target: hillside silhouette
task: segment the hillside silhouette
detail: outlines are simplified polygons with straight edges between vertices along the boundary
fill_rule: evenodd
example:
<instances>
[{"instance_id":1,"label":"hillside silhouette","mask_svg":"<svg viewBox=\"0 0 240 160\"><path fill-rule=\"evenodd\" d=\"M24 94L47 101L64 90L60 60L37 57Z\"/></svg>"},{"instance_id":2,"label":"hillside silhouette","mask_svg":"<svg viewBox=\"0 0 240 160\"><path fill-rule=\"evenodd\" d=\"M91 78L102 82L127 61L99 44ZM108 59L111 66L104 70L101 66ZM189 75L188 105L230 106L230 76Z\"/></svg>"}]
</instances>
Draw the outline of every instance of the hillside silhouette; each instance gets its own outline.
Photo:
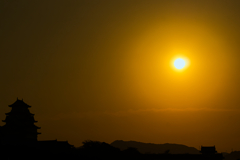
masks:
<instances>
[{"instance_id":1,"label":"hillside silhouette","mask_svg":"<svg viewBox=\"0 0 240 160\"><path fill-rule=\"evenodd\" d=\"M145 143L133 141L127 141L117 140L111 143L112 146L121 149L119 150L124 150L130 147L138 149L139 152L143 154L146 153L151 153L160 154L168 152L168 153L173 154L187 154L185 153L192 154L200 154L200 151L193 147L189 147L185 145L177 144L168 144L170 143L161 144Z\"/></svg>"}]
</instances>

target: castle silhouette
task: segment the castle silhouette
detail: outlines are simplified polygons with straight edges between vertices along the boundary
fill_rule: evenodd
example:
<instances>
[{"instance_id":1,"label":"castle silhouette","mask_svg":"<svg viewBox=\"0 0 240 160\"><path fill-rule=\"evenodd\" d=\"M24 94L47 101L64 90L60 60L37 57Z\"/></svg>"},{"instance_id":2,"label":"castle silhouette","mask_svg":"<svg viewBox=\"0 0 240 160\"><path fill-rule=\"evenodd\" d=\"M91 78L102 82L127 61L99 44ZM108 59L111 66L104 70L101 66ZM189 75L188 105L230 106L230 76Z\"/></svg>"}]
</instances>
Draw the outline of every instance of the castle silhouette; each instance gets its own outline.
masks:
<instances>
[{"instance_id":1,"label":"castle silhouette","mask_svg":"<svg viewBox=\"0 0 240 160\"><path fill-rule=\"evenodd\" d=\"M36 130L42 128L37 126L33 123L39 122L34 120L34 114L30 113L29 108L31 107L22 100L19 100L17 97L17 100L12 104L8 106L11 107L11 111L9 113L5 113L7 117L2 121L6 123L4 124L6 125L0 126L0 142L1 146L25 146L34 147L39 149L50 150L61 150L72 149L74 145L71 145L66 141L49 140L43 141L38 141L37 136L42 133L40 133Z\"/></svg>"}]
</instances>

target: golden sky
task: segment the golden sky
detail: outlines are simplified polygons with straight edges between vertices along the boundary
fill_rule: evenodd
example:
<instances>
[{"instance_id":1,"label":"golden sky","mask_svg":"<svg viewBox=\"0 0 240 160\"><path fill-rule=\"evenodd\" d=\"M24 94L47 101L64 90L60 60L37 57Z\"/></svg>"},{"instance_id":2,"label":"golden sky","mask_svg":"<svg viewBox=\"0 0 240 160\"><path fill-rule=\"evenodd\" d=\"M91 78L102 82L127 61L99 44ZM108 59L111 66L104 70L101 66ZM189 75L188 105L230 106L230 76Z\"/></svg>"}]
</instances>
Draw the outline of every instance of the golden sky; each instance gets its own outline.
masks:
<instances>
[{"instance_id":1,"label":"golden sky","mask_svg":"<svg viewBox=\"0 0 240 160\"><path fill-rule=\"evenodd\" d=\"M239 73L240 45L240 1L236 0L116 0L78 0L34 0L2 0L0 4L0 71L1 75L0 92L0 119L5 120L5 113L10 111L9 107L17 98L22 99L33 108L29 110L35 114L35 119L39 121L37 125L41 127L39 139L50 139L67 140L75 146L80 146L82 141L89 139L110 143L115 140L131 140L155 143L179 143L198 148L202 145L215 145L219 152L223 151L240 150L239 126L240 120L240 78ZM187 58L190 65L180 72L173 68L172 61L179 57Z\"/></svg>"}]
</instances>

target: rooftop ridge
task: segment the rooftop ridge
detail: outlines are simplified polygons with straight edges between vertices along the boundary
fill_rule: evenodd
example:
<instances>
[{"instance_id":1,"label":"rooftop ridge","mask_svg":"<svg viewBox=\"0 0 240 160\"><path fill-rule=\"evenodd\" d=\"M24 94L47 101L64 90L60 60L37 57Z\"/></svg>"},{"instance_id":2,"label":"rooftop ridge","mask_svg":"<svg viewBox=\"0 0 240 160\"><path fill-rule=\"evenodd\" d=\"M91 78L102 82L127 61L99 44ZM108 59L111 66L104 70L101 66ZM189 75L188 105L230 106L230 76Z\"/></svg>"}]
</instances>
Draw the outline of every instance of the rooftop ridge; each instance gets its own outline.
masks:
<instances>
[{"instance_id":1,"label":"rooftop ridge","mask_svg":"<svg viewBox=\"0 0 240 160\"><path fill-rule=\"evenodd\" d=\"M22 106L25 107L30 108L31 106L27 104L22 100L24 99L20 100L17 98L17 100L12 104L7 106L12 107Z\"/></svg>"}]
</instances>

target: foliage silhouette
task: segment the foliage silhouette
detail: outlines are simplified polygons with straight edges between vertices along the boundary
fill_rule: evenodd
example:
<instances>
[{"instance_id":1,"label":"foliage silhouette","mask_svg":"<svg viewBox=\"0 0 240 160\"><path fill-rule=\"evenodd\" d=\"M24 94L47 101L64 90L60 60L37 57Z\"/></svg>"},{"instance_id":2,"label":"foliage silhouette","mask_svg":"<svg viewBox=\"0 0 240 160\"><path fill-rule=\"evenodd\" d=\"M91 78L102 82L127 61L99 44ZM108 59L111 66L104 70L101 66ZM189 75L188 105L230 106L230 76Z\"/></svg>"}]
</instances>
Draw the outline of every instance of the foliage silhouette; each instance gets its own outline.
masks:
<instances>
[{"instance_id":1,"label":"foliage silhouette","mask_svg":"<svg viewBox=\"0 0 240 160\"><path fill-rule=\"evenodd\" d=\"M169 148L168 150L165 151L164 154L169 154L170 152Z\"/></svg>"}]
</instances>

